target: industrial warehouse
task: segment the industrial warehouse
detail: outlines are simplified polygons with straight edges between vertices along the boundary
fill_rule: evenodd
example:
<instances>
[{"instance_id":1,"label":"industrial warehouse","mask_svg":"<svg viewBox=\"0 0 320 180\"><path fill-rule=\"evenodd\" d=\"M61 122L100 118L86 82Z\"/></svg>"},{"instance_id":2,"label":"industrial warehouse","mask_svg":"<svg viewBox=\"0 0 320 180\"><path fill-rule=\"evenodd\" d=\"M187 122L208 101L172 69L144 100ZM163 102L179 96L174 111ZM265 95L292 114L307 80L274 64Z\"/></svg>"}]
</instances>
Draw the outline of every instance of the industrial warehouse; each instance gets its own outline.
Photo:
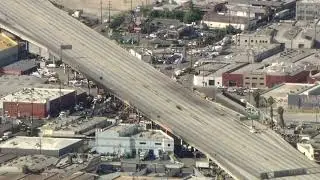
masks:
<instances>
[{"instance_id":1,"label":"industrial warehouse","mask_svg":"<svg viewBox=\"0 0 320 180\"><path fill-rule=\"evenodd\" d=\"M219 179L319 179L319 136L320 132L319 109L319 90L320 72L319 68L320 22L308 12L304 12L310 5L311 0L247 1L243 0L209 1L194 1L186 0L151 2L127 2L128 10L113 12L119 5L117 1L97 0L11 0L0 2L0 110L0 179L108 179L202 179L206 180ZM318 12L314 7L309 11Z\"/></svg>"},{"instance_id":2,"label":"industrial warehouse","mask_svg":"<svg viewBox=\"0 0 320 180\"><path fill-rule=\"evenodd\" d=\"M174 142L173 138L169 136L160 130L151 130L147 131L143 126L128 124L120 124L120 125L109 128L103 131L98 129L96 132L96 141L95 143L96 151L102 154L115 154L124 155L135 156L139 154L149 154L149 151L152 151L152 153L157 159L159 156L159 154L173 152L174 148Z\"/></svg>"},{"instance_id":3,"label":"industrial warehouse","mask_svg":"<svg viewBox=\"0 0 320 180\"><path fill-rule=\"evenodd\" d=\"M41 118L45 118L49 115L57 114L61 110L66 109L75 105L76 101L76 90L60 89L56 89L34 88L25 88L20 91L13 93L1 98L4 114L13 117L32 117L30 116Z\"/></svg>"},{"instance_id":4,"label":"industrial warehouse","mask_svg":"<svg viewBox=\"0 0 320 180\"><path fill-rule=\"evenodd\" d=\"M59 157L63 155L68 153L77 152L80 148L84 142L80 139L74 139L60 138L38 137L31 137L17 136L15 137L10 139L0 144L1 152L2 153L12 153L21 155L40 154L57 157Z\"/></svg>"}]
</instances>

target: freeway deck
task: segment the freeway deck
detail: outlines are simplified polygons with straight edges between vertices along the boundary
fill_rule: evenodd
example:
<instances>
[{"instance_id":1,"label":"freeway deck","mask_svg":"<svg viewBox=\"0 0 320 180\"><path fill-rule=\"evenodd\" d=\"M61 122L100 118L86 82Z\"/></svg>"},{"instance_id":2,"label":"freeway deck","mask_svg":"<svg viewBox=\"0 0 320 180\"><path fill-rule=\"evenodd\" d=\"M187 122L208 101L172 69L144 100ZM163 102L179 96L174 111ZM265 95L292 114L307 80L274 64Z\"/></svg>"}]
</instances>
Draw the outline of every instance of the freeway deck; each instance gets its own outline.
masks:
<instances>
[{"instance_id":1,"label":"freeway deck","mask_svg":"<svg viewBox=\"0 0 320 180\"><path fill-rule=\"evenodd\" d=\"M24 39L35 42L40 45L47 48L58 56L60 44L71 44L74 49L63 51L66 62L114 92L119 96L133 105L154 120L163 125L192 145L209 155L213 160L233 176L238 179L260 179L262 173L303 168L307 169L307 175L291 177L297 179L320 179L320 174L313 170L320 167L309 160L288 144L272 131L268 130L258 134L251 134L247 127L240 125L236 118L226 110L222 111L213 104L202 99L159 72L149 65L133 57L127 52L116 44L112 42L55 7L45 0L1 0L0 5L0 27L8 30Z\"/></svg>"}]
</instances>

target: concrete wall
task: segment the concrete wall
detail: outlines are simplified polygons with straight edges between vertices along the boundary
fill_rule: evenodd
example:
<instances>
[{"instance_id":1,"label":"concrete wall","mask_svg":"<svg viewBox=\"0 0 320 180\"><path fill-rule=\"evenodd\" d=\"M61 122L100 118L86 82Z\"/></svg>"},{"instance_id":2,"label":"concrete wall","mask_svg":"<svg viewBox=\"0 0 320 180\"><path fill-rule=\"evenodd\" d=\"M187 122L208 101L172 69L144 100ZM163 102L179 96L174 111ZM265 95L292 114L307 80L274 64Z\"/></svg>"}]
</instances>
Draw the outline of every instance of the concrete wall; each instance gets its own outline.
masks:
<instances>
[{"instance_id":1,"label":"concrete wall","mask_svg":"<svg viewBox=\"0 0 320 180\"><path fill-rule=\"evenodd\" d=\"M58 157L62 156L68 153L77 152L79 152L79 150L83 145L83 140L80 141L75 143L63 148L58 151L58 154L57 158Z\"/></svg>"},{"instance_id":2,"label":"concrete wall","mask_svg":"<svg viewBox=\"0 0 320 180\"><path fill-rule=\"evenodd\" d=\"M48 49L39 47L38 46L33 44L29 42L28 41L27 48L30 54L31 53L36 54L47 59L51 58L50 57L50 54ZM58 46L57 48L59 48Z\"/></svg>"},{"instance_id":3,"label":"concrete wall","mask_svg":"<svg viewBox=\"0 0 320 180\"><path fill-rule=\"evenodd\" d=\"M1 153L10 153L20 155L26 155L41 154L45 155L50 156L59 157L67 153L76 152L78 152L78 149L83 145L83 141L79 141L79 142L72 144L66 147L59 150L51 150L41 149L41 153L40 152L40 148L38 147L33 148L35 149L23 149L17 148L20 146L18 145L17 145L18 147L16 148L1 148Z\"/></svg>"},{"instance_id":4,"label":"concrete wall","mask_svg":"<svg viewBox=\"0 0 320 180\"><path fill-rule=\"evenodd\" d=\"M14 62L18 61L18 53L19 49L18 45L11 47L7 49L5 49L1 51L0 52L0 67L2 67L10 64Z\"/></svg>"},{"instance_id":5,"label":"concrete wall","mask_svg":"<svg viewBox=\"0 0 320 180\"><path fill-rule=\"evenodd\" d=\"M11 148L1 148L1 153L11 153L19 155L27 155L40 154L40 150L39 148L35 149L27 149ZM41 154L50 156L59 157L59 151L57 150L43 150L42 148L41 153Z\"/></svg>"},{"instance_id":6,"label":"concrete wall","mask_svg":"<svg viewBox=\"0 0 320 180\"><path fill-rule=\"evenodd\" d=\"M61 110L66 110L75 106L76 102L76 92L71 92L71 93L64 95L61 98ZM60 98L58 98L51 101L50 102L48 114L54 115L59 113L60 107Z\"/></svg>"},{"instance_id":7,"label":"concrete wall","mask_svg":"<svg viewBox=\"0 0 320 180\"><path fill-rule=\"evenodd\" d=\"M314 150L310 144L307 144L297 143L297 149L307 157L308 159L313 160L315 159L312 157L314 154Z\"/></svg>"},{"instance_id":8,"label":"concrete wall","mask_svg":"<svg viewBox=\"0 0 320 180\"><path fill-rule=\"evenodd\" d=\"M142 55L133 49L130 49L129 51L132 56L133 54L133 56L138 58L138 59L142 60Z\"/></svg>"}]
</instances>

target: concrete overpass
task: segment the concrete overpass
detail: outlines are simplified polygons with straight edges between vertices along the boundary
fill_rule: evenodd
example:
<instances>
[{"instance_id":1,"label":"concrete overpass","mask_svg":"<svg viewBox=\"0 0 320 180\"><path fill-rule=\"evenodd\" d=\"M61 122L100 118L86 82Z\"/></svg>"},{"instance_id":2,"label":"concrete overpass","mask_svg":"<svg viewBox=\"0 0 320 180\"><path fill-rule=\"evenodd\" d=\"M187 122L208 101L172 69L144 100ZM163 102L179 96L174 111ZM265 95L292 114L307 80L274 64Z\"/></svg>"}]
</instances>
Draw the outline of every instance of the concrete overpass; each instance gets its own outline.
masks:
<instances>
[{"instance_id":1,"label":"concrete overpass","mask_svg":"<svg viewBox=\"0 0 320 180\"><path fill-rule=\"evenodd\" d=\"M306 158L272 131L266 129L256 134L250 133L248 128L244 126L227 110L202 99L156 70L149 65L133 57L127 52L116 44L74 19L64 12L56 8L46 0L1 0L0 5L0 27L13 33L23 39L48 49L52 54L60 55L60 44L71 44L74 49L63 51L64 61L107 88L123 99L139 109L149 117L206 154L216 163L236 179L254 179L269 178L280 175L282 171L286 175L298 173L305 175L282 177L286 179L320 179L319 166Z\"/></svg>"}]
</instances>

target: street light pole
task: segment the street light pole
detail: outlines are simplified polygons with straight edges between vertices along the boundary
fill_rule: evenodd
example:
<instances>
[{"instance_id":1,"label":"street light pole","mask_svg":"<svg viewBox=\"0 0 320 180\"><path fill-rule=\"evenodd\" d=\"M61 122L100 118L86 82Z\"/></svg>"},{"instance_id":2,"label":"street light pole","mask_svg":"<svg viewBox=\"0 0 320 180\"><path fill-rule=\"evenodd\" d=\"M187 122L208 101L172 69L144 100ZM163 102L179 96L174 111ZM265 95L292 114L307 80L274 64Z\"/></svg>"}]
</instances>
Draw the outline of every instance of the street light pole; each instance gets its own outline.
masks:
<instances>
[{"instance_id":1,"label":"street light pole","mask_svg":"<svg viewBox=\"0 0 320 180\"><path fill-rule=\"evenodd\" d=\"M31 88L31 136L33 133L33 98L34 88Z\"/></svg>"},{"instance_id":2,"label":"street light pole","mask_svg":"<svg viewBox=\"0 0 320 180\"><path fill-rule=\"evenodd\" d=\"M72 45L66 44L61 44L60 47L60 60L62 64L63 60L63 58L62 55L63 57L62 51L65 50L72 50ZM67 69L68 76L67 74L68 79L66 80L68 80L67 84L69 85L69 73L68 66L67 68L65 64L64 63L64 68L66 71L66 67Z\"/></svg>"}]
</instances>

